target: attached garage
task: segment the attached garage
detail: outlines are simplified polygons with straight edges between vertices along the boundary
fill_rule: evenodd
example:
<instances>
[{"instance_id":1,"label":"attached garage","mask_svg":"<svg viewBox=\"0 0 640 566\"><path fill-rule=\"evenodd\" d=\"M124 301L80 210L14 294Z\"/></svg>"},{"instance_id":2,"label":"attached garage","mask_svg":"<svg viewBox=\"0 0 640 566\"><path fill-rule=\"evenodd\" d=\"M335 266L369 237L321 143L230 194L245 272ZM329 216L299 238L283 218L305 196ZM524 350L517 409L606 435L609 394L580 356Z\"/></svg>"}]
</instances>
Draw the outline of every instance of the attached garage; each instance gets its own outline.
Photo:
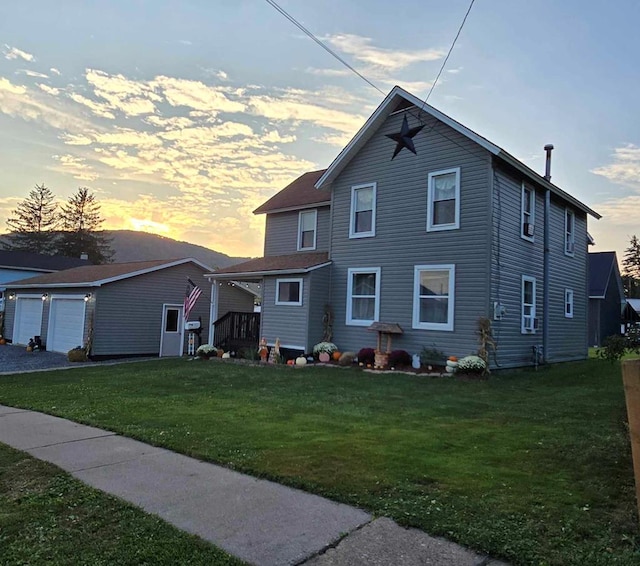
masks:
<instances>
[{"instance_id":1,"label":"attached garage","mask_svg":"<svg viewBox=\"0 0 640 566\"><path fill-rule=\"evenodd\" d=\"M86 304L84 296L60 295L53 295L51 298L48 329L47 336L47 348L52 351L65 353L74 348L84 344L84 327Z\"/></svg>"},{"instance_id":2,"label":"attached garage","mask_svg":"<svg viewBox=\"0 0 640 566\"><path fill-rule=\"evenodd\" d=\"M13 336L13 343L25 345L34 337L41 335L43 311L43 302L40 295L31 296L18 294L16 297L16 303L15 320Z\"/></svg>"}]
</instances>

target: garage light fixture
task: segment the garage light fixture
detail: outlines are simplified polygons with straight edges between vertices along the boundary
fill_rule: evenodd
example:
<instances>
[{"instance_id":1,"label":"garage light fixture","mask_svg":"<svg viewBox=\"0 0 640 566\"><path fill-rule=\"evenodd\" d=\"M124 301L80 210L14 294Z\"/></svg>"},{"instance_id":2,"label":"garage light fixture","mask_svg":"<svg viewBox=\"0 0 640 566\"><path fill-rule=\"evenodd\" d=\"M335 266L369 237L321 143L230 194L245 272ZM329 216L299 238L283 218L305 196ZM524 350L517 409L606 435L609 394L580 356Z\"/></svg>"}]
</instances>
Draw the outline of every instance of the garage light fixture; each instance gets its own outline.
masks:
<instances>
[{"instance_id":1,"label":"garage light fixture","mask_svg":"<svg viewBox=\"0 0 640 566\"><path fill-rule=\"evenodd\" d=\"M42 301L46 301L48 297L48 293L43 293L42 298L41 296L42 300Z\"/></svg>"},{"instance_id":2,"label":"garage light fixture","mask_svg":"<svg viewBox=\"0 0 640 566\"><path fill-rule=\"evenodd\" d=\"M15 299L15 293L9 293L8 297L10 301L11 300Z\"/></svg>"},{"instance_id":3,"label":"garage light fixture","mask_svg":"<svg viewBox=\"0 0 640 566\"><path fill-rule=\"evenodd\" d=\"M91 293L87 293L84 297L84 301L87 302L91 299Z\"/></svg>"}]
</instances>

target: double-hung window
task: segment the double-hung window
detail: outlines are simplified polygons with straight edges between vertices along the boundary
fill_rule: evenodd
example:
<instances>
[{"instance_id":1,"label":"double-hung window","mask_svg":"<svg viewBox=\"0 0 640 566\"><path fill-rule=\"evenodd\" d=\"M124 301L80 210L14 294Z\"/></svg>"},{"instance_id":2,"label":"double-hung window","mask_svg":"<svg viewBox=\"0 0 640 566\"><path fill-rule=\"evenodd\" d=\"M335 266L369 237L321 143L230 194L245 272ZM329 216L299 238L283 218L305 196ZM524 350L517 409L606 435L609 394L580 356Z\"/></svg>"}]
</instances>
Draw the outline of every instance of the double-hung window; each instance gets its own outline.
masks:
<instances>
[{"instance_id":1,"label":"double-hung window","mask_svg":"<svg viewBox=\"0 0 640 566\"><path fill-rule=\"evenodd\" d=\"M413 319L413 328L418 329L453 331L454 325L455 265L449 264L447 265L418 265L414 267Z\"/></svg>"},{"instance_id":2,"label":"double-hung window","mask_svg":"<svg viewBox=\"0 0 640 566\"><path fill-rule=\"evenodd\" d=\"M536 309L536 282L535 278L522 275L522 282L521 307L521 330L522 334L535 333L537 328Z\"/></svg>"},{"instance_id":3,"label":"double-hung window","mask_svg":"<svg viewBox=\"0 0 640 566\"><path fill-rule=\"evenodd\" d=\"M310 211L302 211L299 213L298 234L298 251L312 250L316 249L317 212L317 210L312 210Z\"/></svg>"},{"instance_id":4,"label":"double-hung window","mask_svg":"<svg viewBox=\"0 0 640 566\"><path fill-rule=\"evenodd\" d=\"M301 306L302 304L302 298L303 282L301 278L284 278L276 280L276 305Z\"/></svg>"},{"instance_id":5,"label":"double-hung window","mask_svg":"<svg viewBox=\"0 0 640 566\"><path fill-rule=\"evenodd\" d=\"M534 241L535 209L535 190L523 183L522 185L521 208L521 238L531 241Z\"/></svg>"},{"instance_id":6,"label":"double-hung window","mask_svg":"<svg viewBox=\"0 0 640 566\"><path fill-rule=\"evenodd\" d=\"M565 255L573 256L575 252L575 216L574 212L567 208L565 211Z\"/></svg>"},{"instance_id":7,"label":"double-hung window","mask_svg":"<svg viewBox=\"0 0 640 566\"><path fill-rule=\"evenodd\" d=\"M565 318L573 318L574 298L574 294L572 289L567 288L565 291L565 307L564 314Z\"/></svg>"},{"instance_id":8,"label":"double-hung window","mask_svg":"<svg viewBox=\"0 0 640 566\"><path fill-rule=\"evenodd\" d=\"M376 204L376 183L372 183L361 185L353 186L351 194L351 206L349 236L351 238L375 237Z\"/></svg>"},{"instance_id":9,"label":"double-hung window","mask_svg":"<svg viewBox=\"0 0 640 566\"><path fill-rule=\"evenodd\" d=\"M460 202L460 168L450 169L429 173L428 178L428 200L427 223L427 231L434 231L455 229L459 228Z\"/></svg>"},{"instance_id":10,"label":"double-hung window","mask_svg":"<svg viewBox=\"0 0 640 566\"><path fill-rule=\"evenodd\" d=\"M380 288L381 271L379 267L374 268L349 268L348 273L347 290L346 321L346 325L367 326L379 320Z\"/></svg>"}]
</instances>

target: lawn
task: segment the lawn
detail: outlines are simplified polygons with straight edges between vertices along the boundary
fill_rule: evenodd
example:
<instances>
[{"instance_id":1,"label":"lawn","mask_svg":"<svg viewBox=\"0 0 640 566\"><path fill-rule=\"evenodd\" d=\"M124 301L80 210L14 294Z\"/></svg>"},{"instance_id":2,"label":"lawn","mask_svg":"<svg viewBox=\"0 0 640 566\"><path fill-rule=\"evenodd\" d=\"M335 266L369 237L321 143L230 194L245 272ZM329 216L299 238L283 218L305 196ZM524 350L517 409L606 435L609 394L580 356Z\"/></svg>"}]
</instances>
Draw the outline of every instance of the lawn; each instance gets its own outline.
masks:
<instances>
[{"instance_id":1,"label":"lawn","mask_svg":"<svg viewBox=\"0 0 640 566\"><path fill-rule=\"evenodd\" d=\"M0 444L0 563L7 565L75 565L79 564L104 565L128 564L171 565L180 564L241 566L241 562L194 536L189 535L142 511L113 497L86 486L54 466L37 460Z\"/></svg>"},{"instance_id":2,"label":"lawn","mask_svg":"<svg viewBox=\"0 0 640 566\"><path fill-rule=\"evenodd\" d=\"M378 375L352 369L257 367L214 361L160 361L0 377L0 403L39 410L112 430L194 456L331 497L448 538L516 564L640 564L640 543L620 367L600 360L555 365L538 371L504 373L487 381L468 382L397 374Z\"/></svg>"}]
</instances>

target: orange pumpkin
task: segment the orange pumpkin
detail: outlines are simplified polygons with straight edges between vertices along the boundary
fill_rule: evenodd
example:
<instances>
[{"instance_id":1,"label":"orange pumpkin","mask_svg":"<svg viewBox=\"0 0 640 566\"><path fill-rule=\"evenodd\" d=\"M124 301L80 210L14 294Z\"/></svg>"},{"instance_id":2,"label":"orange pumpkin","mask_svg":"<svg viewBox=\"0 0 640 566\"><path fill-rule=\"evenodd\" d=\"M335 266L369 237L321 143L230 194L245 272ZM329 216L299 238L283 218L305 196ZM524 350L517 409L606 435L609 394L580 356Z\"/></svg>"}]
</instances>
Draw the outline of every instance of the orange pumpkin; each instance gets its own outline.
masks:
<instances>
[{"instance_id":1,"label":"orange pumpkin","mask_svg":"<svg viewBox=\"0 0 640 566\"><path fill-rule=\"evenodd\" d=\"M6 340L4 338L0 338L0 345L4 345L6 344Z\"/></svg>"},{"instance_id":2,"label":"orange pumpkin","mask_svg":"<svg viewBox=\"0 0 640 566\"><path fill-rule=\"evenodd\" d=\"M336 351L332 353L332 358L334 361L338 361L339 360L341 356L341 352L337 351Z\"/></svg>"},{"instance_id":3,"label":"orange pumpkin","mask_svg":"<svg viewBox=\"0 0 640 566\"><path fill-rule=\"evenodd\" d=\"M459 359L455 356L449 356L448 360L450 361L457 362L458 360Z\"/></svg>"}]
</instances>

